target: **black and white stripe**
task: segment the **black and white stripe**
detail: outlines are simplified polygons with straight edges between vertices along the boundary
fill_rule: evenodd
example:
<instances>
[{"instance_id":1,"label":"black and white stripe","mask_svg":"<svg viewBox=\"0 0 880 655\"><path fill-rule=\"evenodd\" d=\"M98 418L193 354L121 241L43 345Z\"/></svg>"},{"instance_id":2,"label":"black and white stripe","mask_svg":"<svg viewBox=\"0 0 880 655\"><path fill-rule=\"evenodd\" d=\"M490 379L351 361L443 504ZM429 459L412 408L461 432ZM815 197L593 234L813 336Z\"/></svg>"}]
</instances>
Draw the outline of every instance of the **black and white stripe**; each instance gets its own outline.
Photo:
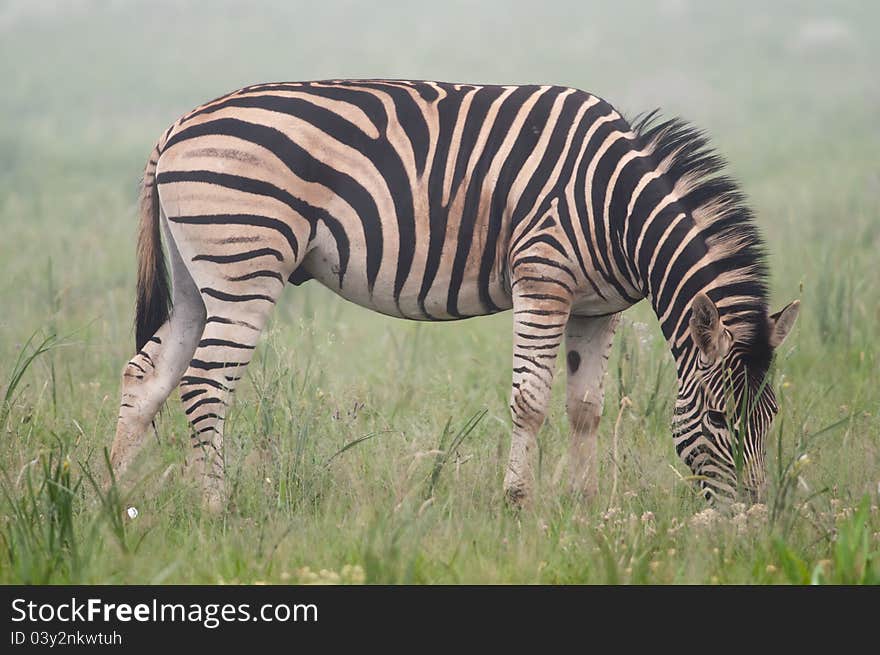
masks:
<instances>
[{"instance_id":1,"label":"black and white stripe","mask_svg":"<svg viewBox=\"0 0 880 655\"><path fill-rule=\"evenodd\" d=\"M693 299L703 293L714 302L735 347L712 369L733 371L733 398L739 398L765 376L771 353L765 266L758 234L733 182L718 175L721 164L699 133L679 121L655 122L652 115L632 127L608 102L583 91L559 86L493 86L397 80L334 81L253 85L207 103L181 118L162 136L147 166L142 236L139 350L147 354L161 346L144 341L166 325L167 313L156 299L165 289L153 247L161 208L168 235L204 304L206 316L180 384L196 447L219 451L225 408L286 280L299 285L313 278L351 301L389 315L418 320L455 320L513 309L514 341L511 405L514 436L506 487L514 501L528 495L528 456L546 411L562 338L578 345L567 355L570 383L593 347L606 358L616 321L605 322L593 341L566 332L577 319L586 330L647 297L652 303L679 369L675 446L696 472L731 486L726 473L733 451L730 433L705 427L707 412L727 412L714 378L696 372L697 352L689 329ZM772 415L772 391L763 390L744 447L752 487L761 485L764 435ZM588 379L582 391L595 387L601 399L601 382Z\"/></svg>"}]
</instances>

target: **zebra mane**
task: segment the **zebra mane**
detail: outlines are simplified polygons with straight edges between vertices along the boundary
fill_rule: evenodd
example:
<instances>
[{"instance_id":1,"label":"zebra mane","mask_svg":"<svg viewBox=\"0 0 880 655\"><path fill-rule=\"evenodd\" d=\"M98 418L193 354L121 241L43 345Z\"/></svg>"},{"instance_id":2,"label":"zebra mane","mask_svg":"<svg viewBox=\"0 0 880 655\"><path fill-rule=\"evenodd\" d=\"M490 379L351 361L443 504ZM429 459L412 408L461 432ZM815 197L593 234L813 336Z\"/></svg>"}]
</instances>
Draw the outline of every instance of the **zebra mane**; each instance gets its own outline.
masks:
<instances>
[{"instance_id":1,"label":"zebra mane","mask_svg":"<svg viewBox=\"0 0 880 655\"><path fill-rule=\"evenodd\" d=\"M750 371L762 373L768 369L772 355L769 339L768 306L768 271L765 248L754 219L754 215L734 179L724 173L726 161L710 147L707 134L679 118L659 121L657 109L636 120L633 126L642 150L649 150L654 167L662 171L679 198L679 202L692 216L704 236L710 255L723 272L716 281L716 288L707 290L737 342L744 346L746 364Z\"/></svg>"}]
</instances>

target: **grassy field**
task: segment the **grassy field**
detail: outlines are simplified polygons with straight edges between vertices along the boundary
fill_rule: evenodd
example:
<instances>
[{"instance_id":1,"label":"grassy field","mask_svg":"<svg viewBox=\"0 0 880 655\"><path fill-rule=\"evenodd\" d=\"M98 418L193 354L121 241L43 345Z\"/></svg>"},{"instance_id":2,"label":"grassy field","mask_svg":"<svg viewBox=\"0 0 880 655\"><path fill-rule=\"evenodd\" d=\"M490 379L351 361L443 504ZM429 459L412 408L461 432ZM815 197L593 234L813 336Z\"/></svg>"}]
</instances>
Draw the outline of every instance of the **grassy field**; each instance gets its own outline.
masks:
<instances>
[{"instance_id":1,"label":"grassy field","mask_svg":"<svg viewBox=\"0 0 880 655\"><path fill-rule=\"evenodd\" d=\"M880 44L873 33L880 11L868 2L705 3L701 2L599 3L440 3L432 10L409 2L361 3L206 3L152 2L0 2L0 264L0 583L364 582L369 583L880 583L880 265L880 89L876 75ZM156 138L177 116L198 103L254 81L358 76L569 84L600 93L630 117L656 106L706 127L752 201L769 248L774 309L801 297L801 319L777 358L774 376L782 410L768 441L770 492L766 505L714 513L697 496L673 450L669 427L675 388L672 360L648 305L627 311L613 352L599 446L603 454L599 500L587 507L565 496L560 479L567 438L561 382L540 440L540 495L532 510L516 516L504 509L500 483L509 440L510 315L439 325L394 321L346 303L313 283L286 291L227 422L226 458L233 505L221 518L201 514L198 492L180 471L189 438L176 395L163 412L130 500L96 491L115 426L121 368L132 353L137 179ZM122 519L129 504L140 510L135 520Z\"/></svg>"}]
</instances>

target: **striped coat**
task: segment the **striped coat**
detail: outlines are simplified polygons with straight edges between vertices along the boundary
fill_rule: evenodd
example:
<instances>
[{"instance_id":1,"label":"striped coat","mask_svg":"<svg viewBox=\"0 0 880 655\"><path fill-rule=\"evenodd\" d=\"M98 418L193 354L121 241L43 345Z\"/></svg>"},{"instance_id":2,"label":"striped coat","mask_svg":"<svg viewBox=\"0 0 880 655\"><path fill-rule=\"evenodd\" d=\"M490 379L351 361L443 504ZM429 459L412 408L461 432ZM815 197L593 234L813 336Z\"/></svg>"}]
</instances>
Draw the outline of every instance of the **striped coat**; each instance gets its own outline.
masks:
<instances>
[{"instance_id":1,"label":"striped coat","mask_svg":"<svg viewBox=\"0 0 880 655\"><path fill-rule=\"evenodd\" d=\"M120 473L128 467L155 412L177 384L193 429L193 443L210 507L223 507L222 432L226 409L274 304L288 281L295 285L314 279L350 301L388 315L417 320L455 320L513 309L514 341L511 405L514 435L504 484L509 500L520 505L532 491L531 457L547 408L558 349L565 340L573 488L593 496L597 488L596 433L602 408L605 367L619 313L644 298L650 299L678 366L679 388L675 429L677 450L702 478L706 493L760 488L763 478L763 438L776 407L770 389L761 384L773 352L794 322L796 303L775 317L768 316L762 247L750 215L732 181L718 175L720 164L698 132L677 121L656 124L650 117L633 128L607 101L577 89L554 86L489 86L406 81L354 80L253 85L202 105L175 122L161 137L145 170L139 248L137 353L123 372L123 399L112 458ZM725 370L742 371L741 396L759 388L739 438L723 395L712 391L711 377ZM164 225L174 283L172 312L159 236ZM745 439L748 455L739 467L734 453Z\"/></svg>"}]
</instances>

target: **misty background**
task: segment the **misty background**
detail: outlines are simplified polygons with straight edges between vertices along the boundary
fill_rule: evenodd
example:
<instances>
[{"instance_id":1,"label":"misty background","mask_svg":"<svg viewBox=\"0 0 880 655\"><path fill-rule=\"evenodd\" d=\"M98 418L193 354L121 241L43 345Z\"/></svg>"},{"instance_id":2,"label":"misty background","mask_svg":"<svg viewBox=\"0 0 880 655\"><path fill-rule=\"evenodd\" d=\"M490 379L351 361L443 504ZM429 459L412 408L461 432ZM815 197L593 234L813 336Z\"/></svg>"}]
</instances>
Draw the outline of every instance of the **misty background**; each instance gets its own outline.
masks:
<instances>
[{"instance_id":1,"label":"misty background","mask_svg":"<svg viewBox=\"0 0 880 655\"><path fill-rule=\"evenodd\" d=\"M880 49L874 32L880 18L880 5L870 2L711 2L679 0L600 2L281 2L87 0L47 1L7 0L0 3L0 223L1 297L28 300L13 313L0 314L0 330L19 341L44 321L48 303L34 298L44 293L46 268L53 267L68 307L77 309L80 326L98 316L105 323L100 336L127 343L134 271L135 206L140 175L151 148L164 129L190 108L244 85L260 82L355 77L413 78L482 83L537 83L572 85L601 95L630 118L659 106L664 116L679 115L706 130L746 192L769 245L775 305L801 294L801 285L821 291L823 270L845 265L851 247L878 242L880 88L876 70ZM822 242L822 261L817 261L815 242Z\"/></svg>"},{"instance_id":2,"label":"misty background","mask_svg":"<svg viewBox=\"0 0 880 655\"><path fill-rule=\"evenodd\" d=\"M869 582L880 580L877 474L880 469L880 127L878 1L637 1L254 2L162 0L0 0L0 583L291 582L654 583ZM120 371L132 353L138 184L156 140L182 113L249 83L352 77L417 78L455 82L568 84L601 95L629 118L659 107L665 117L679 115L707 132L754 209L769 255L772 310L800 297L803 308L792 335L778 351L772 377L781 410L768 441L769 505L706 529L709 516L669 438L676 377L667 345L648 302L623 313L610 358L600 442L600 502L572 504L564 489L568 442L562 357L548 419L537 442L541 497L531 517L502 512L502 478L510 440L511 314L451 323L420 323L389 318L345 302L315 282L285 290L227 415L224 442L231 511L216 521L200 513L197 490L185 472L191 430L175 397L160 415L140 463L143 476L130 502L141 512L135 522L120 523L122 508L99 500L85 473L104 471L119 409Z\"/></svg>"}]
</instances>

